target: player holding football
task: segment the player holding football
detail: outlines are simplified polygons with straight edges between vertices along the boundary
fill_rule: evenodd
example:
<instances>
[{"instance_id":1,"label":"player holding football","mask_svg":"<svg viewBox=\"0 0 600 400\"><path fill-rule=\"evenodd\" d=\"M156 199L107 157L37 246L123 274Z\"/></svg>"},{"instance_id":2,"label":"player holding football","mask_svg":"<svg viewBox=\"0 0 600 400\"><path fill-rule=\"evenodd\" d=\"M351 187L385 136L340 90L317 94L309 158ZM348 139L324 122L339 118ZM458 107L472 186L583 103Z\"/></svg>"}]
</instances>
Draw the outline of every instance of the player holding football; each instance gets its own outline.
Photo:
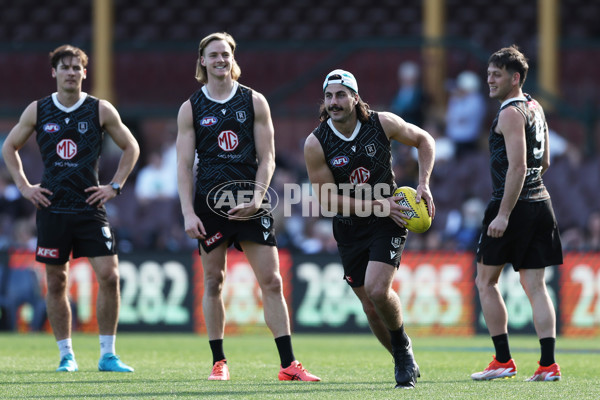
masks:
<instances>
[{"instance_id":1,"label":"player holding football","mask_svg":"<svg viewBox=\"0 0 600 400\"><path fill-rule=\"evenodd\" d=\"M230 35L225 33L214 33L200 40L196 79L204 85L181 105L178 117L178 133L176 145L178 161L178 187L186 233L192 238L198 239L204 274L203 308L210 346L213 356L213 368L208 380L230 380L230 375L223 348L225 313L222 292L226 271L227 247L233 242L238 249L243 250L254 271L262 292L266 324L274 335L281 362L278 380L320 381L318 377L308 372L294 357L288 311L283 294L272 216L270 212L264 213L261 206L274 171L274 130L267 101L262 94L238 83L241 71L234 57L236 43ZM246 182L253 187L254 198L227 209L220 209L226 216L220 215L215 209L219 203L212 195L214 188L227 186L231 182ZM195 153L198 157L196 186L194 191L193 174ZM232 197L237 199L237 186L231 185Z\"/></svg>"},{"instance_id":2,"label":"player holding football","mask_svg":"<svg viewBox=\"0 0 600 400\"><path fill-rule=\"evenodd\" d=\"M115 345L120 299L118 261L113 233L106 216L105 204L119 194L139 156L138 144L128 128L123 124L117 111L109 102L95 98L82 91L82 81L86 78L88 57L81 49L64 44L50 53L51 73L57 84L57 92L33 102L25 109L16 126L12 129L3 145L2 154L15 183L24 197L37 207L37 241L36 260L46 264L46 276L48 289L46 301L48 317L60 351L61 360L57 371L73 372L79 370L72 347L71 332L71 309L67 294L70 253L74 258L87 256L98 280L97 316L100 336L101 357L98 366L100 371L130 372L134 369L124 364L115 353ZM110 184L98 185L98 163L101 152L104 132L108 133L122 151L122 157ZM41 152L44 168L41 184L32 185L24 173L19 151L34 132Z\"/></svg>"},{"instance_id":3,"label":"player holding football","mask_svg":"<svg viewBox=\"0 0 600 400\"><path fill-rule=\"evenodd\" d=\"M482 230L477 252L477 274L476 281L484 317L495 347L494 359L485 370L471 375L473 380L486 380L515 376L517 372L509 347L507 323L508 319L507 310L498 288L499 277L506 263L511 263L520 276L520 281L532 306L534 323L541 347L541 357L539 367L529 381L555 381L561 378L560 369L554 358L556 331L555 311L545 285L544 275L546 266L558 265L563 263L560 237L549 194L543 183L542 176L549 166L548 128L542 108L537 101L521 91L528 72L528 64L524 55L514 46L503 48L492 54L488 62L487 79L491 97L500 101L501 105L490 131L489 138L493 194L484 216Z\"/></svg>"},{"instance_id":4,"label":"player holding football","mask_svg":"<svg viewBox=\"0 0 600 400\"><path fill-rule=\"evenodd\" d=\"M320 124L308 137L305 143L304 152L308 175L321 204L326 210L338 213L333 219L333 229L344 270L344 278L360 300L372 331L385 348L392 353L395 364L395 377L398 388L413 388L420 373L412 351L411 341L404 330L400 299L392 288L393 277L398 267L407 236L405 207L395 203L402 197L392 197L377 199L373 196L360 197L354 189L346 196L341 189L342 185L349 185L357 189L362 185L387 185L389 197L396 188L392 168L391 139L418 149L419 171L419 184L417 188L417 201L427 200L430 216L434 216L435 208L429 186L429 181L434 163L434 140L427 132L389 112L375 112L359 97L357 81L351 73L343 70L334 70L327 75L323 84L324 101L320 109ZM339 190L337 194L321 190L325 184L335 184ZM389 217L378 217L375 213L387 208L389 212ZM358 209L370 211L370 216L360 217L356 215ZM350 210L350 215L344 215L343 210Z\"/></svg>"}]
</instances>

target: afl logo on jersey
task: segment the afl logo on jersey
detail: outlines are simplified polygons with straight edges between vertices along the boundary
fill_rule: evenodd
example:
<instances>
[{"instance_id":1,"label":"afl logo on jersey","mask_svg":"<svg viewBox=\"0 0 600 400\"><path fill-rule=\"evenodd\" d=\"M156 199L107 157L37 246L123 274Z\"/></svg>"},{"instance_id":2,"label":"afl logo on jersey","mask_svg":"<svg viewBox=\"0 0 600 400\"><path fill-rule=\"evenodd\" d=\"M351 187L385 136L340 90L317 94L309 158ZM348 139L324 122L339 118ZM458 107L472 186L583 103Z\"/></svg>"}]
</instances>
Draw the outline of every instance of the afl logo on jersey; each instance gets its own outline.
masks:
<instances>
[{"instance_id":1,"label":"afl logo on jersey","mask_svg":"<svg viewBox=\"0 0 600 400\"><path fill-rule=\"evenodd\" d=\"M363 167L359 167L352 172L350 176L350 183L354 184L356 185L365 183L369 180L370 176L370 171Z\"/></svg>"},{"instance_id":2,"label":"afl logo on jersey","mask_svg":"<svg viewBox=\"0 0 600 400\"><path fill-rule=\"evenodd\" d=\"M69 139L63 139L57 144L56 149L58 156L66 160L72 159L77 153L77 145L73 140Z\"/></svg>"},{"instance_id":3,"label":"afl logo on jersey","mask_svg":"<svg viewBox=\"0 0 600 400\"><path fill-rule=\"evenodd\" d=\"M59 131L60 130L60 126L58 124L54 123L47 123L43 126L43 130L48 133L54 133Z\"/></svg>"},{"instance_id":4,"label":"afl logo on jersey","mask_svg":"<svg viewBox=\"0 0 600 400\"><path fill-rule=\"evenodd\" d=\"M232 131L224 131L219 134L218 139L218 144L221 149L225 151L232 151L236 149L239 143L237 134Z\"/></svg>"},{"instance_id":5,"label":"afl logo on jersey","mask_svg":"<svg viewBox=\"0 0 600 400\"><path fill-rule=\"evenodd\" d=\"M349 162L349 158L346 156L338 156L330 160L331 165L334 167L341 167L347 165Z\"/></svg>"},{"instance_id":6,"label":"afl logo on jersey","mask_svg":"<svg viewBox=\"0 0 600 400\"><path fill-rule=\"evenodd\" d=\"M213 116L203 117L200 123L200 125L206 127L211 126L217 123L218 121L219 120L215 117Z\"/></svg>"}]
</instances>

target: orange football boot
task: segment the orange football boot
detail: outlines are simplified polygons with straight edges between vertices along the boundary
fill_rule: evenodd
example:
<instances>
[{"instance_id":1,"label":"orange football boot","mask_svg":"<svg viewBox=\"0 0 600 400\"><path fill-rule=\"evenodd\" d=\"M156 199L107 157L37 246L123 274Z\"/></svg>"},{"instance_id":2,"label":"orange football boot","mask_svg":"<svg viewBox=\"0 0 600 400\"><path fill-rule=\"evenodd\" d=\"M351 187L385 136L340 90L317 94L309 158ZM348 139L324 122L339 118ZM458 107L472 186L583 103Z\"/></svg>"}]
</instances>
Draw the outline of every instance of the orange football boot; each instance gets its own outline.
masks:
<instances>
[{"instance_id":1,"label":"orange football boot","mask_svg":"<svg viewBox=\"0 0 600 400\"><path fill-rule=\"evenodd\" d=\"M501 363L497 361L495 355L492 361L484 371L471 374L471 378L474 380L489 380L501 378L510 378L514 377L517 373L516 365L513 359L511 359L505 363Z\"/></svg>"},{"instance_id":2,"label":"orange football boot","mask_svg":"<svg viewBox=\"0 0 600 400\"><path fill-rule=\"evenodd\" d=\"M289 380L312 381L320 381L321 379L307 371L302 365L299 361L295 360L286 368L281 368L278 375L279 380L284 381Z\"/></svg>"},{"instance_id":3,"label":"orange football boot","mask_svg":"<svg viewBox=\"0 0 600 400\"><path fill-rule=\"evenodd\" d=\"M212 372L208 378L208 380L230 380L230 376L226 360L224 358L223 360L216 362L213 366Z\"/></svg>"},{"instance_id":4,"label":"orange football boot","mask_svg":"<svg viewBox=\"0 0 600 400\"><path fill-rule=\"evenodd\" d=\"M525 380L527 381L559 381L561 378L561 373L559 365L556 363L554 363L549 366L544 367L540 365L532 377Z\"/></svg>"}]
</instances>

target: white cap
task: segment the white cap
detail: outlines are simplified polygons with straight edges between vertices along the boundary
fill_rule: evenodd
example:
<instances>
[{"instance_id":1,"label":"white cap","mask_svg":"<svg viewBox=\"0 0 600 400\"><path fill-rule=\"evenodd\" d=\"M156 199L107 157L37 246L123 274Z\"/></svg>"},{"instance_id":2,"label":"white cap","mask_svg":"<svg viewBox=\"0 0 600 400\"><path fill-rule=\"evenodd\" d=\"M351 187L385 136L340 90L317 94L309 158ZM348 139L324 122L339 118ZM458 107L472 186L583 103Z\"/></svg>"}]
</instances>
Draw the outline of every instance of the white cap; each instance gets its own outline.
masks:
<instances>
[{"instance_id":1,"label":"white cap","mask_svg":"<svg viewBox=\"0 0 600 400\"><path fill-rule=\"evenodd\" d=\"M463 71L458 75L456 84L458 88L464 91L469 92L473 92L479 90L480 82L478 75L471 71Z\"/></svg>"},{"instance_id":2,"label":"white cap","mask_svg":"<svg viewBox=\"0 0 600 400\"><path fill-rule=\"evenodd\" d=\"M407 61L402 63L399 67L398 72L399 77L405 79L411 80L417 78L419 74L419 69L418 65L414 62L410 61Z\"/></svg>"},{"instance_id":3,"label":"white cap","mask_svg":"<svg viewBox=\"0 0 600 400\"><path fill-rule=\"evenodd\" d=\"M358 94L358 85L356 80L353 74L347 71L339 69L337 69L330 72L326 77L323 84L323 91L325 91L326 87L330 84L334 83L338 83L343 85L351 89Z\"/></svg>"}]
</instances>

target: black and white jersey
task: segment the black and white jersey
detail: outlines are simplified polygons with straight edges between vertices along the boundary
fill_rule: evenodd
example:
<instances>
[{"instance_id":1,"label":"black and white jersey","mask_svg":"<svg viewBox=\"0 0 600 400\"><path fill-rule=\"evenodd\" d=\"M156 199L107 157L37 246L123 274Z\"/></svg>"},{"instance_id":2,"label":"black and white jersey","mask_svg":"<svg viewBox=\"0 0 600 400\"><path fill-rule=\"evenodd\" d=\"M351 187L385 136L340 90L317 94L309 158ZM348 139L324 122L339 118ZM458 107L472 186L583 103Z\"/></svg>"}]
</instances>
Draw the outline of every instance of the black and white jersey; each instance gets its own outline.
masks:
<instances>
[{"instance_id":1,"label":"black and white jersey","mask_svg":"<svg viewBox=\"0 0 600 400\"><path fill-rule=\"evenodd\" d=\"M235 82L230 96L224 100L216 100L211 98L205 86L194 93L190 98L193 114L193 122L195 131L196 151L198 157L196 185L196 195L206 196L216 187L221 184L239 181L254 181L258 167L254 137L254 112L252 96L252 89Z\"/></svg>"},{"instance_id":2,"label":"black and white jersey","mask_svg":"<svg viewBox=\"0 0 600 400\"><path fill-rule=\"evenodd\" d=\"M338 194L365 199L371 199L391 196L396 187L392 166L391 143L379 121L379 114L371 110L369 120L365 123L358 122L353 134L347 138L336 129L330 118L322 123L312 132L321 144L327 164L333 174L335 183L338 187ZM351 189L345 193L343 187ZM373 190L362 191L366 187Z\"/></svg>"},{"instance_id":3,"label":"black and white jersey","mask_svg":"<svg viewBox=\"0 0 600 400\"><path fill-rule=\"evenodd\" d=\"M501 111L507 107L514 107L522 114L525 119L526 158L527 170L524 184L519 196L519 200L532 201L540 201L550 198L549 194L543 182L541 172L545 145L547 126L543 109L535 99L525 93L524 97L517 97L509 99L503 102L493 122L489 135L490 165L493 189L492 200L501 200L504 192L507 171L509 165L504 136L495 132L499 117Z\"/></svg>"},{"instance_id":4,"label":"black and white jersey","mask_svg":"<svg viewBox=\"0 0 600 400\"><path fill-rule=\"evenodd\" d=\"M53 195L49 197L51 204L48 209L52 212L67 213L75 213L88 210L95 210L98 208L85 203L90 194L83 192L86 188L98 185L98 164L101 153L104 133L100 125L99 112L99 99L82 92L79 102L70 107L66 107L59 103L56 93L37 101L36 139L41 152L44 168L41 186L52 191Z\"/></svg>"}]
</instances>

